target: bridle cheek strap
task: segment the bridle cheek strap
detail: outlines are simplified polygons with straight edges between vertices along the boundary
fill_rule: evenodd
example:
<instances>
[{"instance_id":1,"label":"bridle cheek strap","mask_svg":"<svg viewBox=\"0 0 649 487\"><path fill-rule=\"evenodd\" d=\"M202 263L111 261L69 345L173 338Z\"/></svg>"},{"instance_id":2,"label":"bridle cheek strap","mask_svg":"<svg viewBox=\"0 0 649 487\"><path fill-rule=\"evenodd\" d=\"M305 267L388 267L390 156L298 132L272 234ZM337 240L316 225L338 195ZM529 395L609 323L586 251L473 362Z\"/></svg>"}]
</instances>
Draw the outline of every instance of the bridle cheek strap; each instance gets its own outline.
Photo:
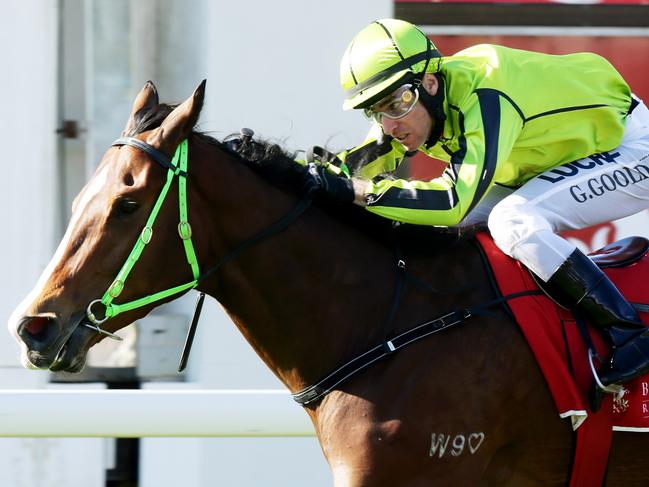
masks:
<instances>
[{"instance_id":1,"label":"bridle cheek strap","mask_svg":"<svg viewBox=\"0 0 649 487\"><path fill-rule=\"evenodd\" d=\"M167 169L167 179L139 236L126 261L109 287L101 298L93 301L89 305L86 313L88 320L93 325L85 324L89 328L115 339L121 338L99 327L106 320L122 313L148 305L152 303L196 287L199 282L200 271L192 240L192 229L188 220L187 187L188 141L184 140L178 147L172 160L164 154L148 144L138 139L127 137L116 140L112 145L117 146L128 145L142 150L161 166ZM151 242L154 232L154 223L176 175L178 179L179 217L178 233L183 243L187 261L191 269L194 280L123 304L117 304L112 301L122 293L129 274L139 259L146 246ZM104 317L100 319L96 317L93 311L93 307L99 304L104 306Z\"/></svg>"}]
</instances>

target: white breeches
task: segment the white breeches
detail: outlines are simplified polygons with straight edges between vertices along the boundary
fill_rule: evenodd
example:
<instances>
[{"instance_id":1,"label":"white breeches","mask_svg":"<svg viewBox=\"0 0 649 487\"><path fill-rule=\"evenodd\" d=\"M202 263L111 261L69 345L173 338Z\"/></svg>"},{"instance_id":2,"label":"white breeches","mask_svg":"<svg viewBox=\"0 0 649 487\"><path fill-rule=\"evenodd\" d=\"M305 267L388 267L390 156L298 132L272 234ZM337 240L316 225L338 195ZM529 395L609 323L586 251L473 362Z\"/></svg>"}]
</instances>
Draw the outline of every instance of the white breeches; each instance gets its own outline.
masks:
<instances>
[{"instance_id":1,"label":"white breeches","mask_svg":"<svg viewBox=\"0 0 649 487\"><path fill-rule=\"evenodd\" d=\"M559 166L535 177L516 190L495 186L462 224L487 222L494 241L504 253L520 261L546 282L576 247L559 236L555 232L580 229L631 215L649 208L649 109L641 102L628 117L622 142L616 149Z\"/></svg>"}]
</instances>

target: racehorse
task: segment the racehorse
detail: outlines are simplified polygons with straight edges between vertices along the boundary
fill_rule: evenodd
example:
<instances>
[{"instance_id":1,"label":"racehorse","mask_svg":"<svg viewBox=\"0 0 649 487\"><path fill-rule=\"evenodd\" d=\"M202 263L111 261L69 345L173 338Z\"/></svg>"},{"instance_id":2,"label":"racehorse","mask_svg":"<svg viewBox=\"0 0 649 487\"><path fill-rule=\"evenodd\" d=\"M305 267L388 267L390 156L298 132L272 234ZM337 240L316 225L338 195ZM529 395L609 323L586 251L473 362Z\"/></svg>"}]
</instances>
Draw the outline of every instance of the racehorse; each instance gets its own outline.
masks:
<instances>
[{"instance_id":1,"label":"racehorse","mask_svg":"<svg viewBox=\"0 0 649 487\"><path fill-rule=\"evenodd\" d=\"M218 300L263 361L294 394L315 383L352 358L419 323L458 307L474 307L494 299L495 295L477 245L470 234L396 229L386 221L352 205L337 204L320 197L294 211L304 197L305 169L278 146L244 136L221 142L193 130L202 108L205 82L177 108L159 103L156 88L149 81L136 98L122 138L104 154L96 172L74 201L72 218L57 251L34 289L11 316L9 327L22 346L22 362L32 368L77 371L83 367L88 349L111 333L146 315L158 304L172 299L194 287ZM336 487L413 486L554 486L567 484L574 441L569 422L558 417L545 382L515 322L503 308L497 308L412 344L339 383L327 395L305 405L332 471ZM644 434L615 433L606 486L644 485L649 477L649 462ZM164 197L153 228L148 220L171 173L169 196L181 190L181 179L186 179L187 223L183 223L181 197ZM160 291L159 301L144 301L106 320L113 299L130 303ZM187 140L189 166L185 169L169 166L170 157ZM138 242L144 242L140 257L122 279L114 279ZM419 285L399 285L399 269L405 269ZM202 273L198 279L190 262L193 253Z\"/></svg>"}]
</instances>

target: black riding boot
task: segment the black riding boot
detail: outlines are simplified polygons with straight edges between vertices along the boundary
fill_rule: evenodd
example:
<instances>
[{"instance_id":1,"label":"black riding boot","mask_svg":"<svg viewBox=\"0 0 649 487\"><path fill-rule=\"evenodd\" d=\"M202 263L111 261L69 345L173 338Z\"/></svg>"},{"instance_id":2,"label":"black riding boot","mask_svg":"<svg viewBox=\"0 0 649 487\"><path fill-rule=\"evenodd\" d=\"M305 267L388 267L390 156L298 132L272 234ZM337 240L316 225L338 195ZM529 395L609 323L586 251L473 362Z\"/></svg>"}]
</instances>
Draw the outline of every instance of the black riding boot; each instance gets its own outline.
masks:
<instances>
[{"instance_id":1,"label":"black riding boot","mask_svg":"<svg viewBox=\"0 0 649 487\"><path fill-rule=\"evenodd\" d=\"M615 286L601 270L582 252L576 249L542 287L554 299L560 304L570 309L575 309L582 313L585 318L602 332L604 337L613 348L611 361L598 372L603 385L617 384L626 382L649 371L649 330L642 323L635 309L621 294Z\"/></svg>"}]
</instances>

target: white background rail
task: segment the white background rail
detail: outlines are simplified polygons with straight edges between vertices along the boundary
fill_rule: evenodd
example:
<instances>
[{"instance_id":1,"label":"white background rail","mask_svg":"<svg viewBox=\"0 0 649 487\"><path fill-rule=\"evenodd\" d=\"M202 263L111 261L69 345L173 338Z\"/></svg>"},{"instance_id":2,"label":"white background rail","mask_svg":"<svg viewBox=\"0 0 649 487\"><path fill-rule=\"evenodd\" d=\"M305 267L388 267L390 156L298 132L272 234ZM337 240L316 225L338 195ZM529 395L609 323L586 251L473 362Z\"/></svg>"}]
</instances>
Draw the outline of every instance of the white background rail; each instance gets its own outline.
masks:
<instances>
[{"instance_id":1,"label":"white background rail","mask_svg":"<svg viewBox=\"0 0 649 487\"><path fill-rule=\"evenodd\" d=\"M297 437L314 436L313 426L305 412L292 399L288 391L280 390L104 390L83 391L65 390L61 391L43 390L0 390L0 437L249 437Z\"/></svg>"}]
</instances>

